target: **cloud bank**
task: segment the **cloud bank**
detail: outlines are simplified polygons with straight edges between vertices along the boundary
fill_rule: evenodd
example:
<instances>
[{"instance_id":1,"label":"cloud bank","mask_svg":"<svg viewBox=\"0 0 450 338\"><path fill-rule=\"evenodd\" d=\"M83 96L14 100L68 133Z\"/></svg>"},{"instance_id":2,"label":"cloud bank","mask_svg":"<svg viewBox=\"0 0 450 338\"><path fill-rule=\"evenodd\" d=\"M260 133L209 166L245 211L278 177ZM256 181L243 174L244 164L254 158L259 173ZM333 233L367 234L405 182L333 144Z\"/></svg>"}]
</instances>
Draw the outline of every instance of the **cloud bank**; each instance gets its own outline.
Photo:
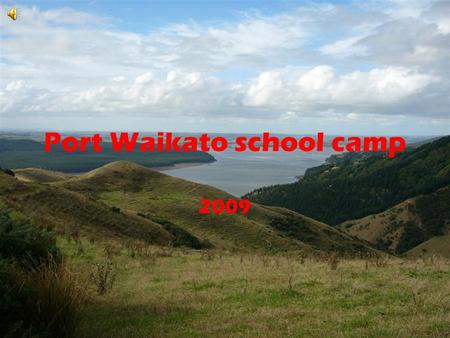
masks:
<instances>
[{"instance_id":1,"label":"cloud bank","mask_svg":"<svg viewBox=\"0 0 450 338\"><path fill-rule=\"evenodd\" d=\"M318 124L339 120L353 123L356 130L359 122L389 124L409 120L416 124L424 124L427 132L445 132L445 125L450 123L449 83L450 31L450 2L377 1L350 5L321 4L298 7L286 12L262 15L255 11L224 22L207 23L191 21L168 24L146 32L126 31L115 24L115 19L66 8L45 11L35 7L21 7L20 22L0 21L0 120L10 128L21 119L30 122L35 117L52 119L73 118L109 119L138 118L142 120L156 118L175 119L174 129L183 129L183 121L211 121L215 118L243 121L259 121L258 126L267 129L275 123L295 125L295 121L313 120Z\"/></svg>"}]
</instances>

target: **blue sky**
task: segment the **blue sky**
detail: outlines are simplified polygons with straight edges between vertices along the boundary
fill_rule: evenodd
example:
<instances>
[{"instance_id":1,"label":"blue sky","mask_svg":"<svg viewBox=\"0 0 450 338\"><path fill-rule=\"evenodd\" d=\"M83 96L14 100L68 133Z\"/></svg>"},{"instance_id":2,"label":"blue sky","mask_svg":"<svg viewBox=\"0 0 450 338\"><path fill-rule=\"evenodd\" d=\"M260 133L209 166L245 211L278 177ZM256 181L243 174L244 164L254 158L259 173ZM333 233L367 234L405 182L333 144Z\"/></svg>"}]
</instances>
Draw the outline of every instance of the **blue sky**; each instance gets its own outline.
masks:
<instances>
[{"instance_id":1,"label":"blue sky","mask_svg":"<svg viewBox=\"0 0 450 338\"><path fill-rule=\"evenodd\" d=\"M114 18L114 24L126 30L143 33L163 25L175 22L183 22L191 20L208 22L228 20L238 20L248 12L257 12L266 15L292 10L300 6L309 4L330 3L326 1L304 1L286 0L282 1L264 0L231 0L223 1L219 0L213 1L204 0L196 1L177 0L143 1L130 0L126 1L112 0L94 1L71 1L63 0L57 2L58 7L70 7L77 10L95 13ZM20 1L21 4L29 6L37 5L43 10L50 10L55 8L55 1ZM331 1L335 4L345 4L349 1ZM7 1L4 3L14 7L15 1Z\"/></svg>"},{"instance_id":2,"label":"blue sky","mask_svg":"<svg viewBox=\"0 0 450 338\"><path fill-rule=\"evenodd\" d=\"M118 130L164 130L181 131L314 133L320 130L331 133L430 135L450 133L449 81L450 7L449 2L416 0L328 1L57 1L0 1L1 12L13 5L18 8L19 18L14 22L4 16L0 21L0 129Z\"/></svg>"}]
</instances>

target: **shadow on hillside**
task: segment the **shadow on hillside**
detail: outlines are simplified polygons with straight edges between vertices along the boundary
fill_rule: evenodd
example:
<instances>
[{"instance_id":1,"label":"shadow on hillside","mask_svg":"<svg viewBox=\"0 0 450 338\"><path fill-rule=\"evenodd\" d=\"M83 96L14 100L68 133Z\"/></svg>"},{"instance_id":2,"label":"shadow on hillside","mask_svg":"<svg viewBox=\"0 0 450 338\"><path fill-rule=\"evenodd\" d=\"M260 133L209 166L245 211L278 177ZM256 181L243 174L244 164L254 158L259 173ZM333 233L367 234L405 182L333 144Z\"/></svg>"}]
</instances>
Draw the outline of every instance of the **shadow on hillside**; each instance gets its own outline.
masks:
<instances>
[{"instance_id":1,"label":"shadow on hillside","mask_svg":"<svg viewBox=\"0 0 450 338\"><path fill-rule=\"evenodd\" d=\"M93 302L85 307L84 318L76 336L87 337L115 337L144 336L148 337L157 336L159 337L167 335L169 331L182 327L186 327L186 323L192 319L197 310L187 301L180 300L176 301L163 299L151 303L141 304L133 304L119 303L111 299L107 300L103 301Z\"/></svg>"}]
</instances>

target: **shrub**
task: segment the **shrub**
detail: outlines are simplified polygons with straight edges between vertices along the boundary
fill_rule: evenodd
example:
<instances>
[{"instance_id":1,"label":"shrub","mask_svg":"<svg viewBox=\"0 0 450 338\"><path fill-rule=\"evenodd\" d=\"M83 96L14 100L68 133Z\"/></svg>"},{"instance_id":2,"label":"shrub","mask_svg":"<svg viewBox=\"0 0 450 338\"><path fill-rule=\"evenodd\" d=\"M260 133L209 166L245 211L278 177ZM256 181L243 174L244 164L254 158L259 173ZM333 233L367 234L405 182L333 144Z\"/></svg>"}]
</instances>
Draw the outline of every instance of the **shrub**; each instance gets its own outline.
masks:
<instances>
[{"instance_id":1,"label":"shrub","mask_svg":"<svg viewBox=\"0 0 450 338\"><path fill-rule=\"evenodd\" d=\"M48 260L50 257L58 263L61 259L61 254L57 247L53 233L48 231L39 229L25 222L14 221L6 211L0 211L0 259L12 259L17 261L21 264L26 266L30 264L38 264Z\"/></svg>"},{"instance_id":2,"label":"shrub","mask_svg":"<svg viewBox=\"0 0 450 338\"><path fill-rule=\"evenodd\" d=\"M104 248L104 253L107 259L110 260L115 256L121 255L119 254L121 253L120 249L110 244L107 244Z\"/></svg>"},{"instance_id":3,"label":"shrub","mask_svg":"<svg viewBox=\"0 0 450 338\"><path fill-rule=\"evenodd\" d=\"M93 264L91 275L91 280L94 284L96 288L99 295L103 295L107 293L113 286L115 281L116 273L114 264L109 260L103 263L97 263Z\"/></svg>"},{"instance_id":4,"label":"shrub","mask_svg":"<svg viewBox=\"0 0 450 338\"><path fill-rule=\"evenodd\" d=\"M78 288L75 278L62 262L61 255L55 244L55 240L52 233L37 228L25 222L13 220L7 212L1 211L0 215L0 332L11 337L64 337L73 335L79 319L78 315L84 295L82 288Z\"/></svg>"},{"instance_id":5,"label":"shrub","mask_svg":"<svg viewBox=\"0 0 450 338\"><path fill-rule=\"evenodd\" d=\"M111 211L117 213L121 213L121 209L118 207L112 206L111 209Z\"/></svg>"},{"instance_id":6,"label":"shrub","mask_svg":"<svg viewBox=\"0 0 450 338\"><path fill-rule=\"evenodd\" d=\"M207 240L202 240L198 238L189 232L178 226L169 221L161 219L152 219L153 221L158 223L166 230L173 235L173 240L172 245L175 247L179 247L183 246L188 247L199 250L200 249L208 249L213 248L213 244Z\"/></svg>"},{"instance_id":7,"label":"shrub","mask_svg":"<svg viewBox=\"0 0 450 338\"><path fill-rule=\"evenodd\" d=\"M328 264L331 270L336 270L338 266L339 262L339 258L337 254L333 252L328 257Z\"/></svg>"},{"instance_id":8,"label":"shrub","mask_svg":"<svg viewBox=\"0 0 450 338\"><path fill-rule=\"evenodd\" d=\"M15 173L10 169L2 169L2 170L4 173L14 177L15 175Z\"/></svg>"}]
</instances>

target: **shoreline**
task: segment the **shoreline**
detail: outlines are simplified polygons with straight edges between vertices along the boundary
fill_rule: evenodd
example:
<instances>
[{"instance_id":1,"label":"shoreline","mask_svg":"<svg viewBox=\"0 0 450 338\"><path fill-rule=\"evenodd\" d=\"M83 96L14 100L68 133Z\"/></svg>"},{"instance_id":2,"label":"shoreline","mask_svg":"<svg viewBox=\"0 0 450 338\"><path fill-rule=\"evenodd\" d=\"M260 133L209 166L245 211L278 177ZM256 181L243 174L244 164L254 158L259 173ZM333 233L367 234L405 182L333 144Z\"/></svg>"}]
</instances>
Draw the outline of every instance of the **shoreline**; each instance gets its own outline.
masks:
<instances>
[{"instance_id":1,"label":"shoreline","mask_svg":"<svg viewBox=\"0 0 450 338\"><path fill-rule=\"evenodd\" d=\"M177 163L172 165L157 167L148 167L150 168L157 171L167 171L184 168L194 167L212 163L215 162L215 161L211 162L185 162Z\"/></svg>"},{"instance_id":2,"label":"shoreline","mask_svg":"<svg viewBox=\"0 0 450 338\"><path fill-rule=\"evenodd\" d=\"M217 161L211 161L209 162L185 162L177 163L172 165L160 166L156 167L144 166L145 167L159 172L163 172L177 169L193 167L199 166L216 162ZM87 170L89 171L79 172L71 172L57 171L55 172L60 172L65 174L74 176L78 176L82 175L91 171L92 170ZM34 169L34 167L29 167L31 168L24 168L12 169L15 170L30 169ZM55 171L53 170L48 170L51 171ZM40 169L42 168L38 168L36 169ZM91 169L93 170L97 169L95 168L96 169ZM43 169L46 170L48 169Z\"/></svg>"}]
</instances>

